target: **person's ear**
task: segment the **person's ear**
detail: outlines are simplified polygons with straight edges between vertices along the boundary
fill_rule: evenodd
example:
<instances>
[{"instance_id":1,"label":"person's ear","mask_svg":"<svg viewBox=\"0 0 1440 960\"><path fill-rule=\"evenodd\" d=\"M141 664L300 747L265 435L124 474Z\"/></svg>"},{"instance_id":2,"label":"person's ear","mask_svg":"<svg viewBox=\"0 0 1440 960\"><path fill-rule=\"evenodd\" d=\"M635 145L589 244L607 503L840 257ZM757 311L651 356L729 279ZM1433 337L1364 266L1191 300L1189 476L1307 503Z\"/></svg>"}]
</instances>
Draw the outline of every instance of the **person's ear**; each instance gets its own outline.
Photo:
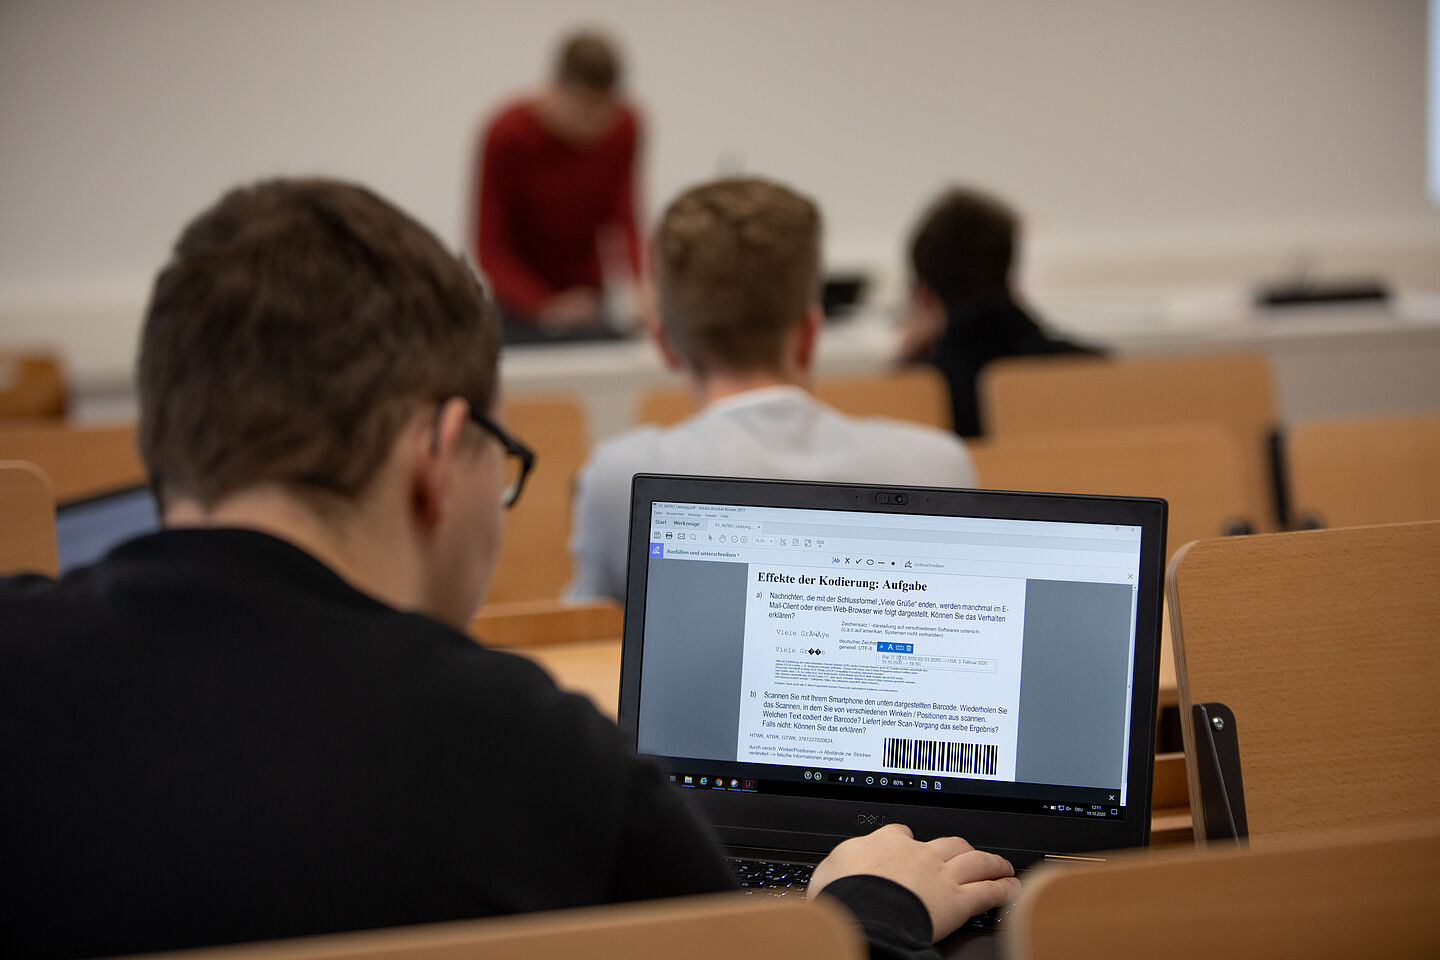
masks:
<instances>
[{"instance_id":1,"label":"person's ear","mask_svg":"<svg viewBox=\"0 0 1440 960\"><path fill-rule=\"evenodd\" d=\"M922 281L916 280L913 285L911 291L912 307L932 312L940 310L940 301L935 292Z\"/></svg>"},{"instance_id":2,"label":"person's ear","mask_svg":"<svg viewBox=\"0 0 1440 960\"><path fill-rule=\"evenodd\" d=\"M680 373L688 373L690 368L665 331L653 297L647 297L643 311L644 323L647 333L659 352L667 368Z\"/></svg>"},{"instance_id":3,"label":"person's ear","mask_svg":"<svg viewBox=\"0 0 1440 960\"><path fill-rule=\"evenodd\" d=\"M947 322L946 312L939 295L918 279L912 284L908 309L903 320L900 344L896 351L895 359L903 363L925 360L933 353L945 330Z\"/></svg>"},{"instance_id":4,"label":"person's ear","mask_svg":"<svg viewBox=\"0 0 1440 960\"><path fill-rule=\"evenodd\" d=\"M799 370L808 372L812 366L821 330L824 324L824 315L822 307L818 304L813 303L808 306L797 331L795 360Z\"/></svg>"},{"instance_id":5,"label":"person's ear","mask_svg":"<svg viewBox=\"0 0 1440 960\"><path fill-rule=\"evenodd\" d=\"M646 332L656 347L668 369L684 374L689 373L689 366L666 333L660 316L657 286L652 272L657 264L656 238L652 236L647 249L649 266L646 281L638 286L639 307Z\"/></svg>"},{"instance_id":6,"label":"person's ear","mask_svg":"<svg viewBox=\"0 0 1440 960\"><path fill-rule=\"evenodd\" d=\"M466 400L451 397L439 406L427 435L422 438L414 467L413 497L416 515L427 527L434 528L440 524L447 512L447 499L451 490L454 464L461 451L465 426L469 420L469 409Z\"/></svg>"}]
</instances>

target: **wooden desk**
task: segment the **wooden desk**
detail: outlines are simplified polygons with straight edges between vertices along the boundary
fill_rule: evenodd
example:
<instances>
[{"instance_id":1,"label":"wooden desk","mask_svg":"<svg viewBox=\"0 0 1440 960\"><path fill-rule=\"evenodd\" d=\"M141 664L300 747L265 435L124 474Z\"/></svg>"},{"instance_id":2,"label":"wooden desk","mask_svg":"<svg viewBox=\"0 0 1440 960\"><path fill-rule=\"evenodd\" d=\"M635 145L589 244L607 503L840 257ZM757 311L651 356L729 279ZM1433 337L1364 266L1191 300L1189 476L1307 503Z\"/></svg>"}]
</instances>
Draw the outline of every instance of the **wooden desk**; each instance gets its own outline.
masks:
<instances>
[{"instance_id":1,"label":"wooden desk","mask_svg":"<svg viewBox=\"0 0 1440 960\"><path fill-rule=\"evenodd\" d=\"M1267 355L1274 369L1280 417L1283 422L1351 415L1373 415L1435 408L1440 402L1440 381L1433 374L1440 357L1440 296L1399 297L1391 306L1324 306L1270 311L1253 309L1244 290L1237 288L1218 299L1189 293L1145 295L1137 301L1123 295L1044 298L1036 306L1052 326L1083 341L1104 345L1120 355L1190 354L1254 351ZM593 443L632 425L641 390L680 383L677 375L665 369L654 347L642 338L619 342L510 348L501 356L502 379L510 396L571 390L585 396ZM899 332L892 319L897 303L866 304L854 317L828 325L819 340L815 371L819 375L869 374L885 370L896 348Z\"/></svg>"},{"instance_id":2,"label":"wooden desk","mask_svg":"<svg viewBox=\"0 0 1440 960\"><path fill-rule=\"evenodd\" d=\"M1098 283L1090 265L1065 283L1053 283L1033 299L1040 315L1061 333L1126 354L1262 351L1274 365L1282 421L1432 409L1440 404L1440 379L1433 374L1440 361L1440 296L1426 293L1401 294L1388 306L1334 305L1263 311L1250 306L1247 285L1113 287ZM132 358L144 305L140 299L113 303L82 304L58 302L22 311L0 308L0 324L10 341L52 342L67 359L74 407L82 419L135 417ZM580 392L586 399L592 443L631 426L639 391L679 380L663 366L653 346L639 337L625 342L507 348L500 362L507 396L562 391ZM886 263L858 265L876 277L876 294L853 317L828 325L819 343L816 372L823 375L875 373L887 367L900 336L893 317L904 305L903 271L892 274Z\"/></svg>"}]
</instances>

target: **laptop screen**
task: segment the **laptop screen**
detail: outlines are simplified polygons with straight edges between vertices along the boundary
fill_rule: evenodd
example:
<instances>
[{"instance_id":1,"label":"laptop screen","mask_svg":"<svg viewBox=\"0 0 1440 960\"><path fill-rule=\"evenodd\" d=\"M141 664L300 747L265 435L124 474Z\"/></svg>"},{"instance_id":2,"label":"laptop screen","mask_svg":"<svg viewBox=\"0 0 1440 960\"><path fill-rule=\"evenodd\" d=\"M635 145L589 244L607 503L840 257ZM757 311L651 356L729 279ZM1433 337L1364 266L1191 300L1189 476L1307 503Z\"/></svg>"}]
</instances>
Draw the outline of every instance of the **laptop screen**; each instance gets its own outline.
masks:
<instances>
[{"instance_id":1,"label":"laptop screen","mask_svg":"<svg viewBox=\"0 0 1440 960\"><path fill-rule=\"evenodd\" d=\"M1137 675L1149 688L1140 725L1153 730L1155 630L1139 631L1143 590L1153 591L1142 614L1153 619L1159 588L1157 570L1142 574L1142 554L1156 545L1143 520L1096 508L1095 498L1045 498L1042 505L1017 494L889 489L846 499L866 509L764 503L763 484L713 480L730 496L637 498L632 534L643 537L644 557L626 620L643 610L639 631L626 630L627 667L637 750L658 760L678 786L698 791L817 799L1086 821L1148 820L1149 747L1141 750L1147 788L1132 797Z\"/></svg>"},{"instance_id":2,"label":"laptop screen","mask_svg":"<svg viewBox=\"0 0 1440 960\"><path fill-rule=\"evenodd\" d=\"M160 529L160 520L157 505L148 487L136 486L73 502L60 505L56 515L56 527L59 573L63 575L76 568L96 562L113 548L130 539Z\"/></svg>"}]
</instances>

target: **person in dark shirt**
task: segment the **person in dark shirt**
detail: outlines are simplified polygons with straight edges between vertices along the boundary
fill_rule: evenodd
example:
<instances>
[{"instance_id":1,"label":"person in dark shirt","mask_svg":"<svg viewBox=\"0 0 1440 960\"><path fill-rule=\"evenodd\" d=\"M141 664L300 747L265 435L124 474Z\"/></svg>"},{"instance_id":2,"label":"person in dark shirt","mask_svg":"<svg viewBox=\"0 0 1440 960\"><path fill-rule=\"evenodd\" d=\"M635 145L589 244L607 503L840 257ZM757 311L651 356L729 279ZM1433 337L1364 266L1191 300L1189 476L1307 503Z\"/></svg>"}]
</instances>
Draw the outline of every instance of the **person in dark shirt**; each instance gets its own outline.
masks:
<instances>
[{"instance_id":1,"label":"person in dark shirt","mask_svg":"<svg viewBox=\"0 0 1440 960\"><path fill-rule=\"evenodd\" d=\"M507 341L526 342L601 336L609 332L606 321L624 321L604 314L603 295L607 273L635 278L641 259L635 182L642 124L637 110L620 98L621 62L612 42L595 32L580 32L562 42L550 84L503 107L489 121L477 144L473 175L474 211L472 243L503 316Z\"/></svg>"},{"instance_id":2,"label":"person in dark shirt","mask_svg":"<svg viewBox=\"0 0 1440 960\"><path fill-rule=\"evenodd\" d=\"M956 188L943 193L924 213L911 240L912 299L898 358L902 363L926 362L935 366L949 383L954 430L963 437L976 437L982 434L982 420L976 386L980 370L993 359L1010 356L1049 354L1097 354L1099 350L1049 334L1016 299L1011 273L1018 236L1018 220L1012 211L998 200L975 190Z\"/></svg>"},{"instance_id":3,"label":"person in dark shirt","mask_svg":"<svg viewBox=\"0 0 1440 960\"><path fill-rule=\"evenodd\" d=\"M0 955L75 957L151 951L723 890L733 883L708 830L586 699L560 692L534 663L479 646L463 633L490 580L505 509L520 496L534 456L497 421L499 321L470 269L415 222L363 188L325 180L277 180L233 190L186 228L153 289L139 355L140 447L166 526L57 581L33 574L0 579ZM876 957L926 956L932 939L1016 893L1009 864L952 836L921 843L897 824L841 844L816 870L810 887L847 905L866 932Z\"/></svg>"}]
</instances>

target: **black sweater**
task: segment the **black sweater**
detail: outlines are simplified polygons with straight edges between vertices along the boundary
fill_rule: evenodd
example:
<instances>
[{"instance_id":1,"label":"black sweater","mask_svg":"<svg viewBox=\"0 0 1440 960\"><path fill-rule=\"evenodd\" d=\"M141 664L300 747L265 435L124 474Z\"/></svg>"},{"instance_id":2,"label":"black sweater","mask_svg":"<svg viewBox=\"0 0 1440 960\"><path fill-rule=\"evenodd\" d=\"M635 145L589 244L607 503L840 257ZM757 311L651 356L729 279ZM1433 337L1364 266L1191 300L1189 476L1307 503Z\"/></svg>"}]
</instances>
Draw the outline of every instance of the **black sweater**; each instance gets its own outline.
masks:
<instances>
[{"instance_id":1,"label":"black sweater","mask_svg":"<svg viewBox=\"0 0 1440 960\"><path fill-rule=\"evenodd\" d=\"M34 576L0 582L0 954L33 956L90 956L292 936L722 890L733 884L713 841L652 765L632 756L615 726L581 697L559 692L540 668L525 659L484 649L453 629L419 614L399 612L354 589L314 558L279 539L241 530L176 530L141 538L57 582ZM928 916L912 893L876 878L857 878L833 887L870 933L877 956L926 955Z\"/></svg>"},{"instance_id":2,"label":"black sweater","mask_svg":"<svg viewBox=\"0 0 1440 960\"><path fill-rule=\"evenodd\" d=\"M929 360L949 383L955 433L965 437L978 437L982 432L981 414L976 383L982 368L994 359L1011 356L1054 354L1098 354L1099 350L1049 335L1021 306L1004 297L954 304L947 307L947 327Z\"/></svg>"}]
</instances>

